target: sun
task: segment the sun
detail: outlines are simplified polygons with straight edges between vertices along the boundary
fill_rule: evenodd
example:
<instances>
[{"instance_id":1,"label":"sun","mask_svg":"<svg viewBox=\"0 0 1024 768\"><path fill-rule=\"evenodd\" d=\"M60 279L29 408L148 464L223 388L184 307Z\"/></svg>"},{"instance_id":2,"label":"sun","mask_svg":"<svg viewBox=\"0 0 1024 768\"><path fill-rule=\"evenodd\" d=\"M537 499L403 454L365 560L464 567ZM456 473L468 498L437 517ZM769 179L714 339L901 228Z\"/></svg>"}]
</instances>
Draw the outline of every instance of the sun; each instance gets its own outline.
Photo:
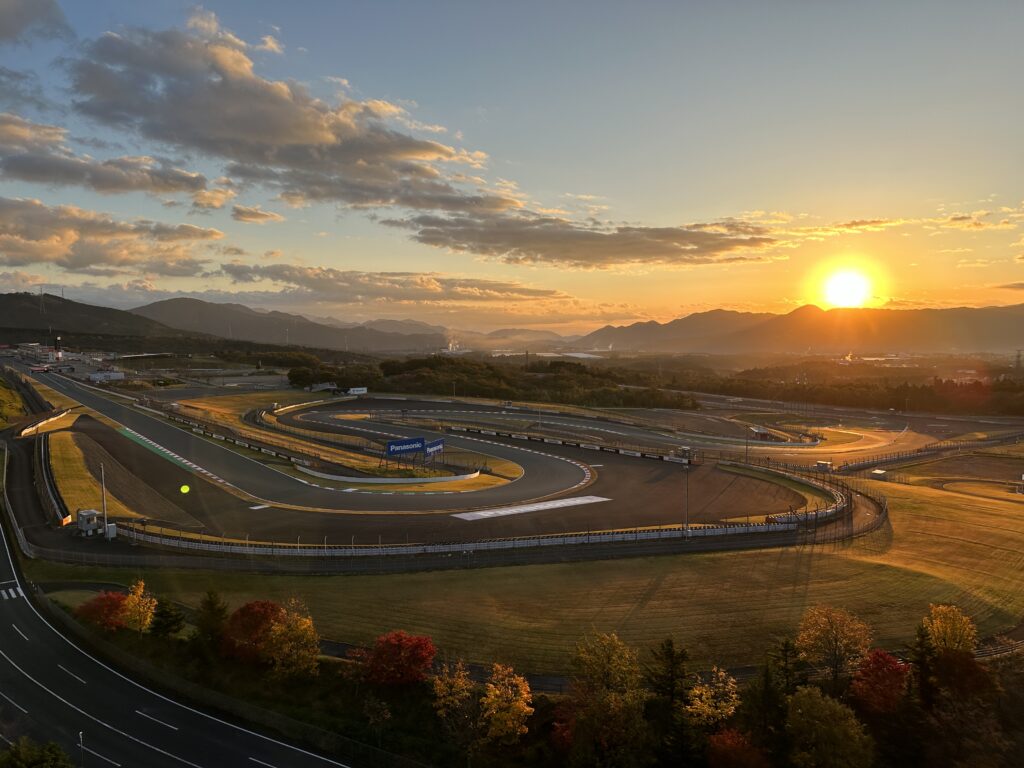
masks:
<instances>
[{"instance_id":1,"label":"sun","mask_svg":"<svg viewBox=\"0 0 1024 768\"><path fill-rule=\"evenodd\" d=\"M872 298L872 287L870 279L862 272L854 270L843 270L831 274L825 281L823 288L823 295L826 302L833 307L843 307L847 308L862 307Z\"/></svg>"}]
</instances>

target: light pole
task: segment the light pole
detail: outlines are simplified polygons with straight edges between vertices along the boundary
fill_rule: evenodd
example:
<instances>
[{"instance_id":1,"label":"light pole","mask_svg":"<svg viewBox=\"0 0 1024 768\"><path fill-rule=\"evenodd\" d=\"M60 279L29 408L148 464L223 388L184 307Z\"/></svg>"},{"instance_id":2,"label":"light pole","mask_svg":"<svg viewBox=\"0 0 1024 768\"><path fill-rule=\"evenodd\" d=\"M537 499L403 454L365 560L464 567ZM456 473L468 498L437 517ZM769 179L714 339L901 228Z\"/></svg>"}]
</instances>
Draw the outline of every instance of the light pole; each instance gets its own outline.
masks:
<instances>
[{"instance_id":1,"label":"light pole","mask_svg":"<svg viewBox=\"0 0 1024 768\"><path fill-rule=\"evenodd\" d=\"M685 537L689 539L690 533L688 518L689 505L688 496L688 482L690 465L688 463L684 468L684 521Z\"/></svg>"}]
</instances>

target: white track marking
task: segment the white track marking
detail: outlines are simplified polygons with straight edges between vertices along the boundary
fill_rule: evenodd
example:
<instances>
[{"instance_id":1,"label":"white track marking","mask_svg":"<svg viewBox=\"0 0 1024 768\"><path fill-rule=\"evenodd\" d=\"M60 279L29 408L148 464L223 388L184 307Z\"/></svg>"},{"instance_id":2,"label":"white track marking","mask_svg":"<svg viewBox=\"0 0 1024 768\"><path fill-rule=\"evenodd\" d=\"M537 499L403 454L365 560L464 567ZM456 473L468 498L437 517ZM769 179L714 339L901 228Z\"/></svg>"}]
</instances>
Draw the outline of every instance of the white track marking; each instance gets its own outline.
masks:
<instances>
[{"instance_id":1,"label":"white track marking","mask_svg":"<svg viewBox=\"0 0 1024 768\"><path fill-rule=\"evenodd\" d=\"M84 685L86 684L86 681L60 664L57 664L58 668L60 669L70 676L77 680Z\"/></svg>"},{"instance_id":2,"label":"white track marking","mask_svg":"<svg viewBox=\"0 0 1024 768\"><path fill-rule=\"evenodd\" d=\"M175 731L179 730L178 727L165 722L158 719L140 710L136 710L136 714L163 726Z\"/></svg>"},{"instance_id":3,"label":"white track marking","mask_svg":"<svg viewBox=\"0 0 1024 768\"><path fill-rule=\"evenodd\" d=\"M108 763L112 765L116 768L121 768L121 764L97 752L89 747L84 745L80 745L81 749Z\"/></svg>"},{"instance_id":4,"label":"white track marking","mask_svg":"<svg viewBox=\"0 0 1024 768\"><path fill-rule=\"evenodd\" d=\"M19 710L24 714L28 714L27 710L19 705L8 696L2 692L0 692L0 696L7 701L13 706Z\"/></svg>"},{"instance_id":5,"label":"white track marking","mask_svg":"<svg viewBox=\"0 0 1024 768\"><path fill-rule=\"evenodd\" d=\"M16 625L12 624L12 628L27 642L29 642L28 638Z\"/></svg>"},{"instance_id":6,"label":"white track marking","mask_svg":"<svg viewBox=\"0 0 1024 768\"><path fill-rule=\"evenodd\" d=\"M472 520L492 518L538 511L548 510L609 501L608 498L596 496L584 496L578 497L552 500L541 502L460 513L451 516L465 520Z\"/></svg>"}]
</instances>

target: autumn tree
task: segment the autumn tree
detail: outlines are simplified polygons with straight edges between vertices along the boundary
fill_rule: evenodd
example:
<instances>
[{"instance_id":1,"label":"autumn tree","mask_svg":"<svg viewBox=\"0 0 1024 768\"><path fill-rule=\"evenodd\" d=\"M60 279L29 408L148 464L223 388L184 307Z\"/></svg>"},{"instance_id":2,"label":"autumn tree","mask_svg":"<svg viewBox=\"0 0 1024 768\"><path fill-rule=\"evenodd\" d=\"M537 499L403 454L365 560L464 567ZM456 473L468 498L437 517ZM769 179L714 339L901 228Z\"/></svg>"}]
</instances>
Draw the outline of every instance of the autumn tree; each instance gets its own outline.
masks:
<instances>
[{"instance_id":1,"label":"autumn tree","mask_svg":"<svg viewBox=\"0 0 1024 768\"><path fill-rule=\"evenodd\" d=\"M369 652L365 654L364 667L366 678L372 683L389 686L406 686L421 682L425 679L436 654L436 648L430 637L412 635L402 630L397 630L378 637Z\"/></svg>"},{"instance_id":2,"label":"autumn tree","mask_svg":"<svg viewBox=\"0 0 1024 768\"><path fill-rule=\"evenodd\" d=\"M150 634L159 638L167 638L176 636L184 627L184 617L181 611L172 601L160 598L157 603L149 629Z\"/></svg>"},{"instance_id":3,"label":"autumn tree","mask_svg":"<svg viewBox=\"0 0 1024 768\"><path fill-rule=\"evenodd\" d=\"M525 678L515 673L511 666L495 663L484 687L484 694L480 703L483 738L486 742L504 745L514 745L527 730L526 722L534 710L532 706L532 694L529 684Z\"/></svg>"},{"instance_id":4,"label":"autumn tree","mask_svg":"<svg viewBox=\"0 0 1024 768\"><path fill-rule=\"evenodd\" d=\"M864 657L870 645L871 635L869 627L862 621L845 610L826 606L816 606L807 610L802 618L795 645L803 658L811 663L828 669L834 690L838 690L839 677Z\"/></svg>"},{"instance_id":5,"label":"autumn tree","mask_svg":"<svg viewBox=\"0 0 1024 768\"><path fill-rule=\"evenodd\" d=\"M572 737L573 761L580 765L631 766L640 764L647 747L648 729L644 716L644 706L650 695L643 685L643 678L636 652L620 640L615 633L594 635L578 642L573 660L572 697L574 725Z\"/></svg>"},{"instance_id":6,"label":"autumn tree","mask_svg":"<svg viewBox=\"0 0 1024 768\"><path fill-rule=\"evenodd\" d=\"M873 742L849 707L822 693L817 687L802 687L790 698L787 713L787 730L790 742L790 764L795 768L867 768L873 763Z\"/></svg>"},{"instance_id":7,"label":"autumn tree","mask_svg":"<svg viewBox=\"0 0 1024 768\"><path fill-rule=\"evenodd\" d=\"M736 680L724 670L714 666L707 678L698 680L690 689L685 709L688 716L692 722L705 728L710 728L730 718L735 712L740 702Z\"/></svg>"},{"instance_id":8,"label":"autumn tree","mask_svg":"<svg viewBox=\"0 0 1024 768\"><path fill-rule=\"evenodd\" d=\"M39 744L24 736L13 742L8 742L8 747L0 755L0 768L73 768L73 762L57 743Z\"/></svg>"},{"instance_id":9,"label":"autumn tree","mask_svg":"<svg viewBox=\"0 0 1024 768\"><path fill-rule=\"evenodd\" d=\"M194 617L195 631L193 638L199 643L209 649L213 649L219 647L228 616L228 606L216 591L210 590L203 597Z\"/></svg>"},{"instance_id":10,"label":"autumn tree","mask_svg":"<svg viewBox=\"0 0 1024 768\"><path fill-rule=\"evenodd\" d=\"M891 654L881 649L874 649L863 659L854 675L850 690L853 697L864 711L877 715L894 713L899 706L906 692L910 667Z\"/></svg>"},{"instance_id":11,"label":"autumn tree","mask_svg":"<svg viewBox=\"0 0 1024 768\"><path fill-rule=\"evenodd\" d=\"M295 600L290 600L283 612L271 625L263 644L263 655L270 663L274 676L285 679L317 676L319 669L320 638L313 621L304 605Z\"/></svg>"},{"instance_id":12,"label":"autumn tree","mask_svg":"<svg viewBox=\"0 0 1024 768\"><path fill-rule=\"evenodd\" d=\"M367 723L370 729L375 735L378 747L382 747L383 733L392 718L392 714L390 708L387 703L370 694L364 699L363 713L367 720Z\"/></svg>"},{"instance_id":13,"label":"autumn tree","mask_svg":"<svg viewBox=\"0 0 1024 768\"><path fill-rule=\"evenodd\" d=\"M749 738L741 732L734 729L725 729L708 737L707 754L707 763L710 768L770 768L770 764L766 756L759 748L752 744Z\"/></svg>"},{"instance_id":14,"label":"autumn tree","mask_svg":"<svg viewBox=\"0 0 1024 768\"><path fill-rule=\"evenodd\" d=\"M247 603L241 606L232 613L225 624L222 636L222 653L248 663L271 663L267 646L273 625L284 618L285 610L282 606L272 601L262 600Z\"/></svg>"},{"instance_id":15,"label":"autumn tree","mask_svg":"<svg viewBox=\"0 0 1024 768\"><path fill-rule=\"evenodd\" d=\"M432 687L434 695L434 709L450 739L461 749L467 753L471 752L478 735L480 702L475 694L475 686L463 661L459 660L453 664L445 662L432 680Z\"/></svg>"},{"instance_id":16,"label":"autumn tree","mask_svg":"<svg viewBox=\"0 0 1024 768\"><path fill-rule=\"evenodd\" d=\"M949 651L960 651L973 653L977 644L977 632L974 622L955 605L941 605L931 604L928 616L923 619L923 624L933 646L938 653Z\"/></svg>"},{"instance_id":17,"label":"autumn tree","mask_svg":"<svg viewBox=\"0 0 1024 768\"><path fill-rule=\"evenodd\" d=\"M157 603L157 599L145 591L145 582L139 578L131 587L123 603L123 618L125 626L129 629L136 631L140 635L148 629L152 621Z\"/></svg>"},{"instance_id":18,"label":"autumn tree","mask_svg":"<svg viewBox=\"0 0 1024 768\"><path fill-rule=\"evenodd\" d=\"M105 631L111 632L125 627L124 607L127 596L123 593L110 591L103 591L93 598L79 606L76 610L76 615L83 621L93 625Z\"/></svg>"}]
</instances>

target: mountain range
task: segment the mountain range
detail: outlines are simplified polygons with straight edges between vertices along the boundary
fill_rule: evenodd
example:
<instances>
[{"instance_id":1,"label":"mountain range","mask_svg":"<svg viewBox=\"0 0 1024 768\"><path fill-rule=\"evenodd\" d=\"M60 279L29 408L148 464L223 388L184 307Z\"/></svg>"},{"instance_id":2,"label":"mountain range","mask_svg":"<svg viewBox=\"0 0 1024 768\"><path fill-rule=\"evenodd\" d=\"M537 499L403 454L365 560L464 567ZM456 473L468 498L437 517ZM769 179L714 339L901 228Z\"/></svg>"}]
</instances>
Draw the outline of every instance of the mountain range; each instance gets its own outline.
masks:
<instances>
[{"instance_id":1,"label":"mountain range","mask_svg":"<svg viewBox=\"0 0 1024 768\"><path fill-rule=\"evenodd\" d=\"M694 314L665 323L647 322L623 326L606 326L580 339L573 345L581 349L671 353L686 352L721 353L802 353L813 354L885 352L1004 352L1024 347L1024 304L998 307L934 309L822 309L813 305L804 306L782 315L718 310Z\"/></svg>"},{"instance_id":2,"label":"mountain range","mask_svg":"<svg viewBox=\"0 0 1024 768\"><path fill-rule=\"evenodd\" d=\"M822 309L809 304L785 314L755 313L718 310L692 314L666 323L650 322L604 327L581 338L561 336L549 331L529 329L500 329L489 333L448 329L414 320L378 320L360 323L254 309L240 304L207 302L186 297L160 301L127 311L81 303L48 294L0 293L0 328L147 337L215 337L344 351L423 354L437 351L456 340L463 349L556 350L608 351L650 353L766 353L833 354L881 352L1005 352L1024 348L1024 304L999 307L937 309Z\"/></svg>"}]
</instances>

